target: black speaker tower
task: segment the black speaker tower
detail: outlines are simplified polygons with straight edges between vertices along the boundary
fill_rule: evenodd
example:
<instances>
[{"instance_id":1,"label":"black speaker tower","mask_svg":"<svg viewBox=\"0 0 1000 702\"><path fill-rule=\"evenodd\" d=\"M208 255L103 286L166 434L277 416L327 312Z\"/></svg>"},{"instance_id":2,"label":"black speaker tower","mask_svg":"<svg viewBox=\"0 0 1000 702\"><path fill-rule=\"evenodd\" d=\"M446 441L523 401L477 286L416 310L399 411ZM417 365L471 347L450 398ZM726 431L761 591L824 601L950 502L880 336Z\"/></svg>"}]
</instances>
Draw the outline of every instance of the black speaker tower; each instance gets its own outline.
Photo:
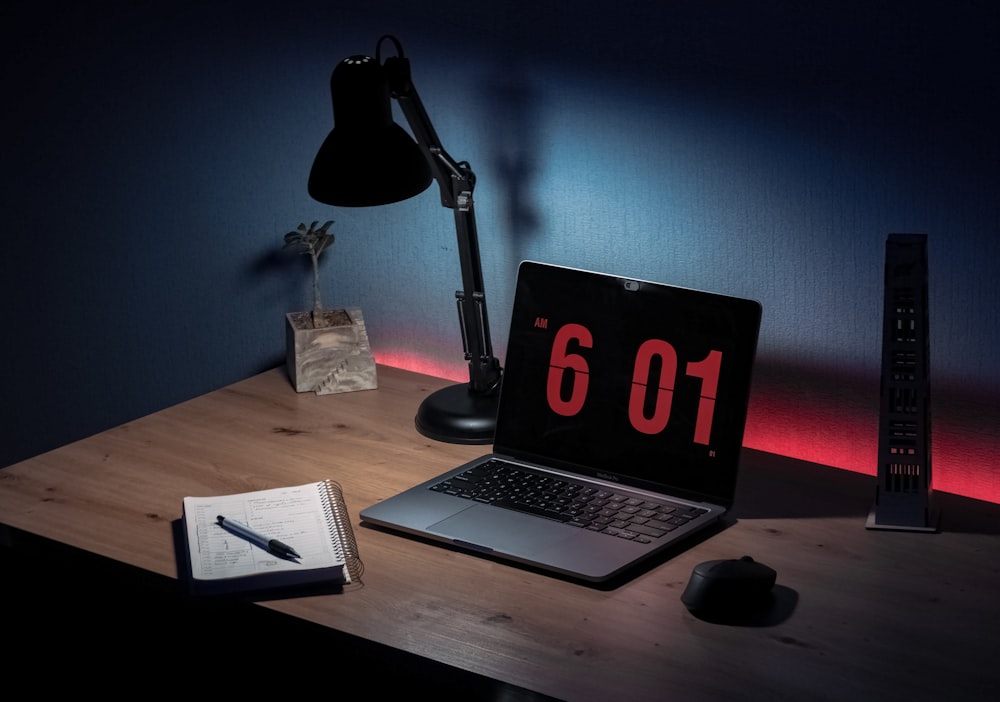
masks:
<instances>
[{"instance_id":1,"label":"black speaker tower","mask_svg":"<svg viewBox=\"0 0 1000 702\"><path fill-rule=\"evenodd\" d=\"M931 413L930 409L927 236L922 234L890 234L887 239L885 257L882 363L876 499L867 521L867 528L932 532L937 531L939 514L933 503L931 460Z\"/></svg>"}]
</instances>

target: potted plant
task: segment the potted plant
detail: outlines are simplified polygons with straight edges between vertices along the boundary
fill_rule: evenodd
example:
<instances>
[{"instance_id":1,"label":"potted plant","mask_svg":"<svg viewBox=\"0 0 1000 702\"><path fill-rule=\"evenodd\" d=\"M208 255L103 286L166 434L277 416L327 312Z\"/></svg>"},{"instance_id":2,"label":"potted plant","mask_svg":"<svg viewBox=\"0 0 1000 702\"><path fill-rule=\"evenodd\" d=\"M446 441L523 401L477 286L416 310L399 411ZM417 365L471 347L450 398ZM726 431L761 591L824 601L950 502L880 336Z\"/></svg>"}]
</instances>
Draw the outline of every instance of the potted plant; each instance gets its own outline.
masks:
<instances>
[{"instance_id":1,"label":"potted plant","mask_svg":"<svg viewBox=\"0 0 1000 702\"><path fill-rule=\"evenodd\" d=\"M329 230L334 221L328 221L318 228L315 220L308 228L304 223L284 236L284 248L296 250L310 256L313 276L313 305L311 310L293 312L286 314L286 363L291 382L298 392L312 391L319 395L377 388L376 366L370 348L363 316L359 307L324 309L322 304L319 268L321 255L334 243L334 234Z\"/></svg>"}]
</instances>

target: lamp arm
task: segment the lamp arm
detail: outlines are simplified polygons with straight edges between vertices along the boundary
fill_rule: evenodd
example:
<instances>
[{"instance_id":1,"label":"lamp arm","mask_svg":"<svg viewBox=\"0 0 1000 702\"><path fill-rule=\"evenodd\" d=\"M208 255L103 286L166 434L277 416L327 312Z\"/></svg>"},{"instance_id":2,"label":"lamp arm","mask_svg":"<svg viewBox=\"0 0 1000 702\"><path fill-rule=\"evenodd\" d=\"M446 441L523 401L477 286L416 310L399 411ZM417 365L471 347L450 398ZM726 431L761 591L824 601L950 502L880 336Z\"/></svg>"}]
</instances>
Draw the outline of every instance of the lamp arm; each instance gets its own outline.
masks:
<instances>
[{"instance_id":1,"label":"lamp arm","mask_svg":"<svg viewBox=\"0 0 1000 702\"><path fill-rule=\"evenodd\" d=\"M473 200L475 175L467 162L456 162L442 147L410 77L408 60L401 55L387 58L383 65L392 96L397 99L418 145L427 158L433 176L440 188L442 205L454 210L458 246L464 290L455 291L465 356L469 364L471 390L477 393L486 394L498 391L501 381L502 371L499 361L493 354L488 318Z\"/></svg>"}]
</instances>

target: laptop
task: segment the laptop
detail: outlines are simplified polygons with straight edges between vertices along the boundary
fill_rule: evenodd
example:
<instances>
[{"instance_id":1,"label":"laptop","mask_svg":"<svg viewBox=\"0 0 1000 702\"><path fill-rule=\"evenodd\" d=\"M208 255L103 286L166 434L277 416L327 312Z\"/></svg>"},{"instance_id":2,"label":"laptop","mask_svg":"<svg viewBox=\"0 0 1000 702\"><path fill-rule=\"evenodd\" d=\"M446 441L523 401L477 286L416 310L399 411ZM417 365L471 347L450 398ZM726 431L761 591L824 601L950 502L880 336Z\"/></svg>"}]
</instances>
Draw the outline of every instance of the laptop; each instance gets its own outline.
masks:
<instances>
[{"instance_id":1,"label":"laptop","mask_svg":"<svg viewBox=\"0 0 1000 702\"><path fill-rule=\"evenodd\" d=\"M524 261L519 265L492 451L360 511L364 522L582 581L603 583L719 522L733 504L762 308L755 300L534 261Z\"/></svg>"}]
</instances>

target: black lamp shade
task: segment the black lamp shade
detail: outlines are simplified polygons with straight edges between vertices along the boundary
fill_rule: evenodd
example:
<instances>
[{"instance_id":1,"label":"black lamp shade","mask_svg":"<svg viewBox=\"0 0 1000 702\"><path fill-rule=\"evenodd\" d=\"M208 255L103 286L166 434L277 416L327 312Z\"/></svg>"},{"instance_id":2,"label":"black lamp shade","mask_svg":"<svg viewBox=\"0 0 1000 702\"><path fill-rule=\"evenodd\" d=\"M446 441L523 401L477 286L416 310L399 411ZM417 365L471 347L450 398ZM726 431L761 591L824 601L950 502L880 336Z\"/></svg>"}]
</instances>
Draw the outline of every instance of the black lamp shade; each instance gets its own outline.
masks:
<instances>
[{"instance_id":1,"label":"black lamp shade","mask_svg":"<svg viewBox=\"0 0 1000 702\"><path fill-rule=\"evenodd\" d=\"M334 115L334 128L323 143L314 161L308 183L309 195L320 202L335 206L375 206L401 201L423 192L431 184L432 176L425 155L408 133L393 121L388 84L383 69L375 59L365 56L352 56L339 63L331 76L331 90Z\"/></svg>"}]
</instances>

